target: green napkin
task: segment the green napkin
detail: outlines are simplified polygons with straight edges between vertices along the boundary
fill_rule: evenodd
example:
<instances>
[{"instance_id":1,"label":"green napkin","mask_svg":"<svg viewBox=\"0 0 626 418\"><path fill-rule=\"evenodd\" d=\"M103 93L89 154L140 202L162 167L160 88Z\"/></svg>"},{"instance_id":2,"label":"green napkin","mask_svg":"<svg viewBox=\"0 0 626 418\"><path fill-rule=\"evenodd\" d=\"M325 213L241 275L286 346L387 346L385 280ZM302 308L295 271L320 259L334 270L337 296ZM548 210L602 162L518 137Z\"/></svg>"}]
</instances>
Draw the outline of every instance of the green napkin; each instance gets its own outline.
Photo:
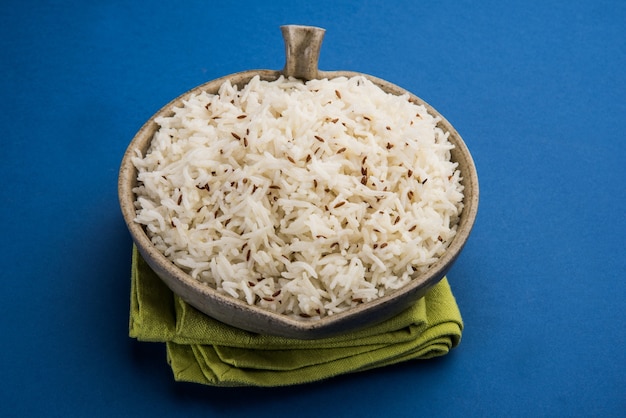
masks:
<instances>
[{"instance_id":1,"label":"green napkin","mask_svg":"<svg viewBox=\"0 0 626 418\"><path fill-rule=\"evenodd\" d=\"M133 248L132 267L131 304L129 335L141 341L166 343L167 359L176 380L216 386L280 386L308 383L347 373L362 371L414 359L425 359L445 355L460 342L463 325L458 307L445 278L411 308L384 322L366 329L334 337L312 340L303 340L256 334L229 326L203 314L172 293Z\"/></svg>"}]
</instances>

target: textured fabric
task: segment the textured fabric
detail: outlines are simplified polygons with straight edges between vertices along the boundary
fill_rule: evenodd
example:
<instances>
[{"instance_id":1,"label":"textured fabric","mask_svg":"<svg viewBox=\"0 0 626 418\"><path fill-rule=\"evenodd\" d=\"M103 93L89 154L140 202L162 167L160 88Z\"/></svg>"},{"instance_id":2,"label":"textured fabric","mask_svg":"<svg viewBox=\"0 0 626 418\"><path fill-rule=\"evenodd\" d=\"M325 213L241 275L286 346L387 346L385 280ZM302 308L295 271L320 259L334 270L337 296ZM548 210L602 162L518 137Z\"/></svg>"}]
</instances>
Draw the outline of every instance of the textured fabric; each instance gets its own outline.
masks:
<instances>
[{"instance_id":1,"label":"textured fabric","mask_svg":"<svg viewBox=\"0 0 626 418\"><path fill-rule=\"evenodd\" d=\"M347 373L365 370L414 359L426 359L444 355L459 344L463 327L462 318L448 282L445 278L410 308L383 323L361 330L334 337L312 340L301 340L256 334L232 327L206 316L172 293L149 267L134 248L132 262L131 307L129 329L130 336L141 341L166 343L167 359L176 380L219 386L276 386L300 384L320 380Z\"/></svg>"}]
</instances>

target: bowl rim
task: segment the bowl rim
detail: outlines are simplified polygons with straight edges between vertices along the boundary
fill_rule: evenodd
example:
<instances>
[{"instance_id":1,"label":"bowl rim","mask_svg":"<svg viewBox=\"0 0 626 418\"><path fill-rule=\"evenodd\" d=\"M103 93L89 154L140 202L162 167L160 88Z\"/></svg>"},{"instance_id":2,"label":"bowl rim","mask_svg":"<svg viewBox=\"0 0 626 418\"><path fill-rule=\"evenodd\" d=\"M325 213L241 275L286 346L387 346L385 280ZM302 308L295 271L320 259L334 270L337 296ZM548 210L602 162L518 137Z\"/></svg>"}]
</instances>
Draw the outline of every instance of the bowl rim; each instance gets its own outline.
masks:
<instances>
[{"instance_id":1,"label":"bowl rim","mask_svg":"<svg viewBox=\"0 0 626 418\"><path fill-rule=\"evenodd\" d=\"M294 318L287 315L274 312L218 292L217 290L191 277L178 267L153 246L143 227L135 221L135 202L133 189L137 184L137 171L132 162L138 148L144 156L156 129L156 117L171 113L173 107L181 105L183 100L191 95L201 91L213 93L226 81L242 86L258 74L262 80L274 80L282 75L282 71L268 70L249 70L224 76L199 85L178 96L162 107L146 121L130 142L123 156L118 175L118 198L125 223L140 254L147 263L174 293L203 313L225 323L248 331L291 338L310 339L332 336L348 329L355 330L384 321L408 307L442 279L461 252L468 239L476 220L479 200L478 174L472 157L464 141L454 127L434 108L416 95L390 82L364 73L349 71L319 71L319 79L328 78L364 76L385 91L396 95L408 94L411 102L425 107L430 114L439 118L438 126L449 133L449 140L456 146L451 152L456 162L466 169L461 171L464 188L464 206L459 221L456 234L443 255L427 270L414 278L406 285L372 301L360 304L343 312L318 318ZM244 320L237 312L253 313Z\"/></svg>"}]
</instances>

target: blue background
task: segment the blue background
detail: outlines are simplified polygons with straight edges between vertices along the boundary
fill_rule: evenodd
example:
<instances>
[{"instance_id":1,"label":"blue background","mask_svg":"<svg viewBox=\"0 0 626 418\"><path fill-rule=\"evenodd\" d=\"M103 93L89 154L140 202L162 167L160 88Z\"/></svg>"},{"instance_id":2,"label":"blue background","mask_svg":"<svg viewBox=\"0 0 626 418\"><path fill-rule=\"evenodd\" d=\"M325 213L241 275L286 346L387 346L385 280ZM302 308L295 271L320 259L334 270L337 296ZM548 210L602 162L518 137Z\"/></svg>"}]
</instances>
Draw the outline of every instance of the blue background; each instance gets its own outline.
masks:
<instances>
[{"instance_id":1,"label":"blue background","mask_svg":"<svg viewBox=\"0 0 626 418\"><path fill-rule=\"evenodd\" d=\"M624 157L626 124L626 2L602 0L576 1L283 1L242 3L221 1L52 1L4 0L0 6L0 245L1 374L0 409L10 416L143 416L393 416L625 416L626 410L625 242L626 206ZM429 102L457 128L475 157L481 186L479 217L467 247L449 275L466 326L460 346L444 358L403 364L303 386L270 389L206 387L173 382L162 345L139 343L127 337L131 243L118 206L116 183L121 155L140 126L165 103L192 87L227 74L255 68L282 69L285 50L279 28L283 24L310 24L327 29L320 58L320 69L362 71L398 84Z\"/></svg>"}]
</instances>

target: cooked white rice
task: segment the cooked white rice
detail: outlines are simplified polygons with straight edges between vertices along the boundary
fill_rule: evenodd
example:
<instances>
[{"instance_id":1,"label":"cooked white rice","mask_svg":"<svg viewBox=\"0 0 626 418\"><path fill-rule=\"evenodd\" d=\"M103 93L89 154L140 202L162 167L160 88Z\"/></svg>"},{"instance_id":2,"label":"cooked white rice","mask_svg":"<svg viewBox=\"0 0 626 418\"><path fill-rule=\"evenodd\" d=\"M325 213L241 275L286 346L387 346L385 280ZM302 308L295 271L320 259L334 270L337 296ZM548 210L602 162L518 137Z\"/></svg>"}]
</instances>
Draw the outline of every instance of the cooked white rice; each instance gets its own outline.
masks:
<instances>
[{"instance_id":1,"label":"cooked white rice","mask_svg":"<svg viewBox=\"0 0 626 418\"><path fill-rule=\"evenodd\" d=\"M135 221L143 225L155 246L177 266L219 292L277 312L300 317L319 317L337 313L406 285L416 273L424 271L440 257L455 234L463 197L457 164L450 162L451 144L446 133L436 126L438 120L422 106L409 102L409 97L387 94L364 77L303 81L283 78L268 83L256 77L240 90L226 82L216 95L201 92L190 97L169 116L155 119L159 127L145 156L138 151L133 163L139 171Z\"/></svg>"}]
</instances>

